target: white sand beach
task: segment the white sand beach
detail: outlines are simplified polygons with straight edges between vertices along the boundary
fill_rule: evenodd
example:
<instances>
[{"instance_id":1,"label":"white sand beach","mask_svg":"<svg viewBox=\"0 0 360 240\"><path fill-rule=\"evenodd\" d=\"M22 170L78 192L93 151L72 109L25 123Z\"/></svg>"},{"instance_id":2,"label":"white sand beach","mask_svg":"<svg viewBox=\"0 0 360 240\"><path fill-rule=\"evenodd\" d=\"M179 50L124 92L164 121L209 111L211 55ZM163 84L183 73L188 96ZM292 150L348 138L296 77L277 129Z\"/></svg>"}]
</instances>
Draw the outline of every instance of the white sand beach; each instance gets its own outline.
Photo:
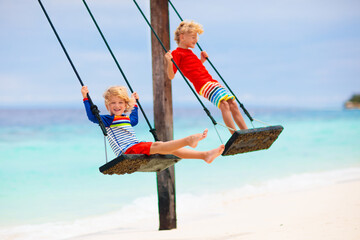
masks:
<instances>
[{"instance_id":1,"label":"white sand beach","mask_svg":"<svg viewBox=\"0 0 360 240\"><path fill-rule=\"evenodd\" d=\"M200 214L184 214L177 212L178 225L176 230L158 231L158 221L157 216L129 225L96 233L70 238L68 240L111 240L115 239L130 240L140 239L145 240L173 239L182 240L206 240L242 239L249 240L270 239L313 240L360 240L360 181L351 181L313 188L287 192L265 194L235 199L231 201L223 201L221 207L217 206L216 210L208 209Z\"/></svg>"}]
</instances>

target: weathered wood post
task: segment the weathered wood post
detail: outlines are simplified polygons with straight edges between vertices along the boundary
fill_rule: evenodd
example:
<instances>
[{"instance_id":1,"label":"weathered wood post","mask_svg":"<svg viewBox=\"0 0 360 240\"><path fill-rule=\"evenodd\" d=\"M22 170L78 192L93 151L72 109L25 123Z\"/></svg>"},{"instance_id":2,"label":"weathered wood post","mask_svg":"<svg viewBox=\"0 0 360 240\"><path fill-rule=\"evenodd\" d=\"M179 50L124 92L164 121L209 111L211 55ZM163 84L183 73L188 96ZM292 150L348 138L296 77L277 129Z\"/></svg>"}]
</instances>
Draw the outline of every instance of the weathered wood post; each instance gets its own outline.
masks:
<instances>
[{"instance_id":1,"label":"weathered wood post","mask_svg":"<svg viewBox=\"0 0 360 240\"><path fill-rule=\"evenodd\" d=\"M155 128L158 136L161 141L173 140L173 113L172 104L171 81L169 81L165 70L164 57L165 52L154 35L151 33L152 57L153 96ZM175 189L175 177L174 166L172 166L167 169L157 174L158 203L159 211L159 230L167 230L176 228L176 212ZM150 0L150 4L151 24L166 48L170 49L169 23L168 0Z\"/></svg>"}]
</instances>

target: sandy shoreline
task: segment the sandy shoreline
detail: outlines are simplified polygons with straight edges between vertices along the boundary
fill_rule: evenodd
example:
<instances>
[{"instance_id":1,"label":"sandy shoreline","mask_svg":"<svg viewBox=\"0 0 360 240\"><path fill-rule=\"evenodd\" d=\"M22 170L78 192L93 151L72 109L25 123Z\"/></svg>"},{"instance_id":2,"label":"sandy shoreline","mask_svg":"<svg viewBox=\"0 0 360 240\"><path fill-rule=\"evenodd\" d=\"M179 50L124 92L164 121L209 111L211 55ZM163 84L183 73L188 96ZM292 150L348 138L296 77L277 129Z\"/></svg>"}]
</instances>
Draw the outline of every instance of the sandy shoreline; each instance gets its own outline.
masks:
<instances>
[{"instance_id":1,"label":"sandy shoreline","mask_svg":"<svg viewBox=\"0 0 360 240\"><path fill-rule=\"evenodd\" d=\"M131 225L92 234L69 238L69 240L91 240L100 239L104 240L121 239L142 239L146 240L165 239L207 239L211 240L224 239L244 239L248 240L263 239L306 239L327 240L332 239L351 240L360 239L360 181L351 181L305 190L283 193L274 193L250 197L236 199L232 201L222 202L222 206L213 212L210 208L207 213L203 213L197 216L178 213L178 226L176 230L158 231L158 218L144 220Z\"/></svg>"}]
</instances>

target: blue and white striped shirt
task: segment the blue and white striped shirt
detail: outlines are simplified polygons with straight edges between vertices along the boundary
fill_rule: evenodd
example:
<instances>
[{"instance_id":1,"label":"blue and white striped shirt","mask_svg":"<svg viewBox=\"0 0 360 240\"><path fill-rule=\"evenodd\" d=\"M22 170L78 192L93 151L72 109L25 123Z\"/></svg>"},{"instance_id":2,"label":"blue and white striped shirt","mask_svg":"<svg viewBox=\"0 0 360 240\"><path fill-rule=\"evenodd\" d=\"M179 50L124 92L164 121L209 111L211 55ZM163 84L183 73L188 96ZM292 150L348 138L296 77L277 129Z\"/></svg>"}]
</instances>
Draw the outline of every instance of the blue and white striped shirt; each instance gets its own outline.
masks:
<instances>
[{"instance_id":1,"label":"blue and white striped shirt","mask_svg":"<svg viewBox=\"0 0 360 240\"><path fill-rule=\"evenodd\" d=\"M133 126L137 125L138 121L138 109L136 105L131 112L130 117L124 114L122 116L108 115L100 115L101 118L106 128L107 132L107 138L111 147L114 152L116 156L120 156L122 154L130 147L140 142L139 141L136 136ZM96 118L93 114L90 108L90 104L88 100L84 98L84 103L87 115L89 120L93 122L98 124L98 120Z\"/></svg>"}]
</instances>

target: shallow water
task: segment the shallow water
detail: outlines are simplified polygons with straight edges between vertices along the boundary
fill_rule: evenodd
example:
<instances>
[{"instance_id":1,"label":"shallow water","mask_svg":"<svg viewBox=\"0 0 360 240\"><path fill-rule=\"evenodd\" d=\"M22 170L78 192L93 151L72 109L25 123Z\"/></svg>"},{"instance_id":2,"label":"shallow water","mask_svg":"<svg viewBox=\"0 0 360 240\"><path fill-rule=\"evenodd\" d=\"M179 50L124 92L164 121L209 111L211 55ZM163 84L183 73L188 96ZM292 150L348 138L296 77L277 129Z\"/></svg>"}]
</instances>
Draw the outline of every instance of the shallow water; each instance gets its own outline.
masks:
<instances>
[{"instance_id":1,"label":"shallow water","mask_svg":"<svg viewBox=\"0 0 360 240\"><path fill-rule=\"evenodd\" d=\"M83 109L64 109L50 110L42 109L10 110L3 109L0 114L0 228L6 235L16 227L27 225L35 231L37 224L69 223L116 211L118 221L134 221L132 208L137 205L137 217L156 212L156 173L138 173L120 176L103 176L98 169L105 162L104 139L98 126L87 120ZM232 196L256 193L260 191L277 191L285 189L360 179L360 149L359 145L360 125L360 111L334 110L255 109L251 114L256 118L274 125L284 125L284 130L270 149L261 151L219 158L209 165L199 160L183 160L176 164L176 183L177 205L180 211L186 211L192 208L190 202L194 203L208 196L218 194ZM217 147L221 143L210 121L203 112L197 109L180 109L174 109L174 137L179 138L209 128L208 138L199 143L198 150L204 150ZM143 117L139 126L135 129L140 140L153 141ZM217 128L224 143L230 136L227 130L219 126ZM214 117L220 122L221 118L215 109ZM114 157L109 147L107 151L110 160ZM55 232L56 224L51 227ZM115 217L110 214L109 219ZM257 123L257 127L263 126Z\"/></svg>"}]
</instances>

